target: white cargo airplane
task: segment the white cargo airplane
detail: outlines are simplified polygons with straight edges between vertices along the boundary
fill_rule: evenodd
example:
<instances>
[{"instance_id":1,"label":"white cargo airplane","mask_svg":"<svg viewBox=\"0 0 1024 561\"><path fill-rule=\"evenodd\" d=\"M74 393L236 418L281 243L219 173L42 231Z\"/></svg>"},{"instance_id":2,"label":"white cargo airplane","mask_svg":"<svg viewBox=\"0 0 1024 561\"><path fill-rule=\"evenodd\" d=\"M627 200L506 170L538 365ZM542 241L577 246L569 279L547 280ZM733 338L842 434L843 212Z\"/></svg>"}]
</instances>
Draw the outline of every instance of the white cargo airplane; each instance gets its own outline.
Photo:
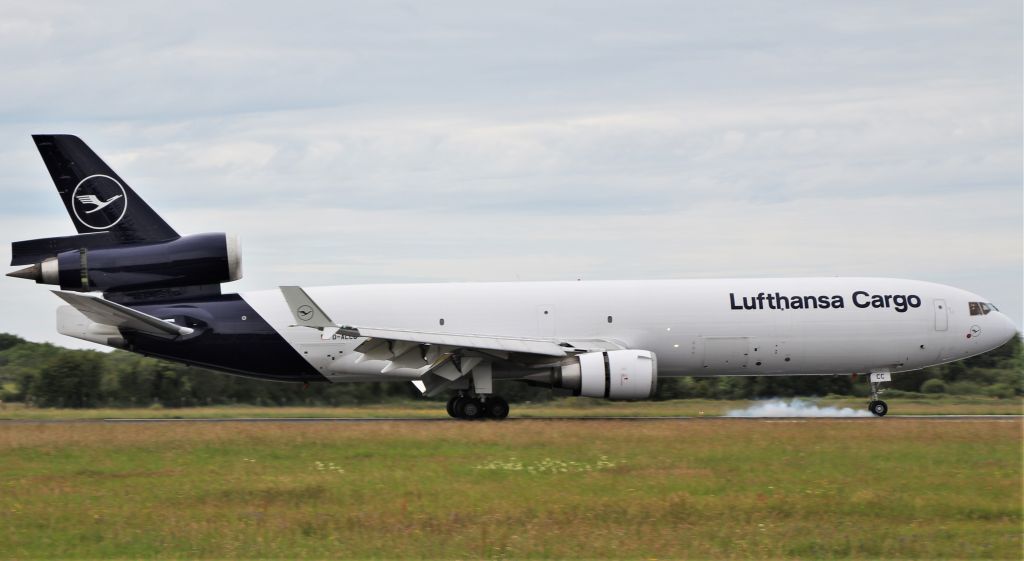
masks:
<instances>
[{"instance_id":1,"label":"white cargo airplane","mask_svg":"<svg viewBox=\"0 0 1024 561\"><path fill-rule=\"evenodd\" d=\"M985 298L960 289L922 281L878 278L832 278L414 284L319 287L222 294L219 284L240 278L240 254L235 238L221 234L178 235L76 136L40 135L33 137L80 235L14 242L12 265L30 265L9 275L61 286L55 293L69 304L58 310L58 330L66 335L147 355L246 376L285 381L366 382L408 380L428 396L451 393L447 412L456 418L507 417L508 402L493 393L493 380L506 379L571 390L579 396L634 400L652 397L659 376L868 375L872 387L871 412L883 417L889 408L877 395L892 374L958 360L996 348L1017 334L1015 325Z\"/></svg>"}]
</instances>

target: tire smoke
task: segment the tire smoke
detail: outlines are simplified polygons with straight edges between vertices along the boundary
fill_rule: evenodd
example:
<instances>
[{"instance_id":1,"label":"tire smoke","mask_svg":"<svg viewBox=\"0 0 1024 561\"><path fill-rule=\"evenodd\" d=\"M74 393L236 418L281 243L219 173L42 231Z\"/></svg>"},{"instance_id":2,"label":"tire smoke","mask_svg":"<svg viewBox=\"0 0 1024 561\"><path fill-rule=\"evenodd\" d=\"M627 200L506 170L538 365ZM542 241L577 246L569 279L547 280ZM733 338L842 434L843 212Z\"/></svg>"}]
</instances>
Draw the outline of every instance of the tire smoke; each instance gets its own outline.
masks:
<instances>
[{"instance_id":1,"label":"tire smoke","mask_svg":"<svg viewBox=\"0 0 1024 561\"><path fill-rule=\"evenodd\" d=\"M866 410L857 410L847 407L840 408L834 406L820 407L816 404L799 399L783 400L776 397L768 400L756 403L745 409L737 409L728 411L724 416L729 417L831 417L838 418L861 417L872 417L871 413Z\"/></svg>"}]
</instances>

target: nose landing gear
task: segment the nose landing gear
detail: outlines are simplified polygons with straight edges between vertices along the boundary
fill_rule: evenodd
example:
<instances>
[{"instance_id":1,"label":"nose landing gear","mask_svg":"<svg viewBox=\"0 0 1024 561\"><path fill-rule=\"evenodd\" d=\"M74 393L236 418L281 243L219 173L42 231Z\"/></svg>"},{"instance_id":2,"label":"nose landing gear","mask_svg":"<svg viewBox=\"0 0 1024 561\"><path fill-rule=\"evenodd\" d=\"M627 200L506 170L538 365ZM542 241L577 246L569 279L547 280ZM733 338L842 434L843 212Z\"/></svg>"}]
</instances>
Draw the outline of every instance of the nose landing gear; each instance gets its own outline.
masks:
<instances>
[{"instance_id":1,"label":"nose landing gear","mask_svg":"<svg viewBox=\"0 0 1024 561\"><path fill-rule=\"evenodd\" d=\"M869 379L872 400L869 402L868 409L872 414L878 417L884 417L888 411L887 403L879 398L880 394L885 391L882 387L883 383L891 381L891 374L887 371L872 372Z\"/></svg>"}]
</instances>

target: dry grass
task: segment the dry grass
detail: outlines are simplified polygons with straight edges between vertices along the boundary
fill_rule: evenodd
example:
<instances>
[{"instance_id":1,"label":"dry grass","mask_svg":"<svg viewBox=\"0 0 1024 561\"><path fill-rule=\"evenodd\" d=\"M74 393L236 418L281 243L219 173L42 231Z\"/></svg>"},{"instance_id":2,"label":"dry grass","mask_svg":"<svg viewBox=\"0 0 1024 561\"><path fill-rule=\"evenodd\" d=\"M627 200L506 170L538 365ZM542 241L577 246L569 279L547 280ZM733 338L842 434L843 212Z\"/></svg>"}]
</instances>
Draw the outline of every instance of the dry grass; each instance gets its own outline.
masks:
<instances>
[{"instance_id":1,"label":"dry grass","mask_svg":"<svg viewBox=\"0 0 1024 561\"><path fill-rule=\"evenodd\" d=\"M634 559L893 558L1020 558L1022 423L1015 421L930 422L917 420L770 422L707 420L683 422L537 421L502 423L239 424L0 424L0 549L7 558L575 558Z\"/></svg>"}]
</instances>

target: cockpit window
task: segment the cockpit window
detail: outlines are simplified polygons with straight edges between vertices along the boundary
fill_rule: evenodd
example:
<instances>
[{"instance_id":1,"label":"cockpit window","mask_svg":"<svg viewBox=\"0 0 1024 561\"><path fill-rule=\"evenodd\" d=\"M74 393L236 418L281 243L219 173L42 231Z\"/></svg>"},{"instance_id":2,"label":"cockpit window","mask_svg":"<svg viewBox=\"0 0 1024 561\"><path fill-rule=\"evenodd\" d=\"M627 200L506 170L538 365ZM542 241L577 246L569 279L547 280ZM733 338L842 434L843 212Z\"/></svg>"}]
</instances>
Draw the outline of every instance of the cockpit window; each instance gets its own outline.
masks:
<instances>
[{"instance_id":1,"label":"cockpit window","mask_svg":"<svg viewBox=\"0 0 1024 561\"><path fill-rule=\"evenodd\" d=\"M993 311L999 311L994 305L990 303L980 302L969 302L969 310L971 316L982 315L986 315Z\"/></svg>"}]
</instances>

